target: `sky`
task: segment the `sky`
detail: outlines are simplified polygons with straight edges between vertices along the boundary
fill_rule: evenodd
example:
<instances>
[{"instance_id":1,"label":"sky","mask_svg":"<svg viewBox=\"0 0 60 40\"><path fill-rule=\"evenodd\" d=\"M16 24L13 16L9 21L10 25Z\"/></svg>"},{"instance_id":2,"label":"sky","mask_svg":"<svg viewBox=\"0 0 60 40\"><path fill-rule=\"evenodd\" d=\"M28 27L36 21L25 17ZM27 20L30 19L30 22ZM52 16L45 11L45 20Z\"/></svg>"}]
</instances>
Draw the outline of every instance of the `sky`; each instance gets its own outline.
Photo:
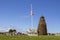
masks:
<instances>
[{"instance_id":1,"label":"sky","mask_svg":"<svg viewBox=\"0 0 60 40\"><path fill-rule=\"evenodd\" d=\"M0 0L0 32L5 32L9 30L10 29L15 29L19 32L25 32L28 28L32 28L31 24L30 11L30 4L32 4L32 9L34 14L33 18L34 22L33 20L34 24L34 28L37 29L38 28L38 24L40 19L40 15L41 17L42 15L46 18L45 19L47 26L48 33L59 33L60 31L60 0Z\"/></svg>"}]
</instances>

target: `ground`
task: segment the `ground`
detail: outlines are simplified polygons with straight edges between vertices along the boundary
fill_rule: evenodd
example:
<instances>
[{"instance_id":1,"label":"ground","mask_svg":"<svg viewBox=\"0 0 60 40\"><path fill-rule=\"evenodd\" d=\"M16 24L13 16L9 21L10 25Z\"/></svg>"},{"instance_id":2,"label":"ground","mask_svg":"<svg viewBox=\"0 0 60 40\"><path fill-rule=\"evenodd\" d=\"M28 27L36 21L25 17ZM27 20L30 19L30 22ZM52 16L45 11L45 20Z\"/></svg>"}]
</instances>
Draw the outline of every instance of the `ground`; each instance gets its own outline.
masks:
<instances>
[{"instance_id":1,"label":"ground","mask_svg":"<svg viewBox=\"0 0 60 40\"><path fill-rule=\"evenodd\" d=\"M60 36L12 36L0 35L0 40L60 40Z\"/></svg>"}]
</instances>

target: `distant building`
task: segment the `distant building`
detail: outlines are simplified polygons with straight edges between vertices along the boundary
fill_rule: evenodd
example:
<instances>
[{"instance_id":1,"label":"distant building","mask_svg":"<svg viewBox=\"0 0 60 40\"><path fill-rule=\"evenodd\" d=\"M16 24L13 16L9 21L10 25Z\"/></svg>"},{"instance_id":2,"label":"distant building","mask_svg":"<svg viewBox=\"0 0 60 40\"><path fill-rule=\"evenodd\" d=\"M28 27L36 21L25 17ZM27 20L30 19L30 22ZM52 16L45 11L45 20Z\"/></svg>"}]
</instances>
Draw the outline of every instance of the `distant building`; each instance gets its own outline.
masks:
<instances>
[{"instance_id":1,"label":"distant building","mask_svg":"<svg viewBox=\"0 0 60 40\"><path fill-rule=\"evenodd\" d=\"M16 35L15 32L10 33L8 32L0 32L0 35L4 35L11 36L15 36Z\"/></svg>"},{"instance_id":2,"label":"distant building","mask_svg":"<svg viewBox=\"0 0 60 40\"><path fill-rule=\"evenodd\" d=\"M28 29L26 32L28 36L39 36L37 34L37 30L35 29Z\"/></svg>"},{"instance_id":3,"label":"distant building","mask_svg":"<svg viewBox=\"0 0 60 40\"><path fill-rule=\"evenodd\" d=\"M55 36L60 36L60 33L55 33Z\"/></svg>"},{"instance_id":4,"label":"distant building","mask_svg":"<svg viewBox=\"0 0 60 40\"><path fill-rule=\"evenodd\" d=\"M3 35L5 33L1 32L0 31L0 35Z\"/></svg>"},{"instance_id":5,"label":"distant building","mask_svg":"<svg viewBox=\"0 0 60 40\"><path fill-rule=\"evenodd\" d=\"M41 16L40 19L38 26L37 32L39 37L40 34L41 35L47 35L47 31L46 24L44 16Z\"/></svg>"},{"instance_id":6,"label":"distant building","mask_svg":"<svg viewBox=\"0 0 60 40\"><path fill-rule=\"evenodd\" d=\"M53 35L51 36L55 36L55 33L47 33L48 36Z\"/></svg>"}]
</instances>

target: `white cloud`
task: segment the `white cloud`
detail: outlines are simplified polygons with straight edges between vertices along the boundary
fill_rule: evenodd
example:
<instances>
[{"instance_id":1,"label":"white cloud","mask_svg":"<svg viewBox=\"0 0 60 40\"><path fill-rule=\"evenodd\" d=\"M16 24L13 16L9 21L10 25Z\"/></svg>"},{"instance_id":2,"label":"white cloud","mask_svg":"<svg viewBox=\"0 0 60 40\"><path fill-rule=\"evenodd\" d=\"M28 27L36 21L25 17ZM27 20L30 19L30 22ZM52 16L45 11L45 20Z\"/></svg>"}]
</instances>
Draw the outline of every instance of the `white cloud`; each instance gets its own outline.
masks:
<instances>
[{"instance_id":1,"label":"white cloud","mask_svg":"<svg viewBox=\"0 0 60 40\"><path fill-rule=\"evenodd\" d=\"M0 32L8 32L10 28L6 28L0 27Z\"/></svg>"}]
</instances>

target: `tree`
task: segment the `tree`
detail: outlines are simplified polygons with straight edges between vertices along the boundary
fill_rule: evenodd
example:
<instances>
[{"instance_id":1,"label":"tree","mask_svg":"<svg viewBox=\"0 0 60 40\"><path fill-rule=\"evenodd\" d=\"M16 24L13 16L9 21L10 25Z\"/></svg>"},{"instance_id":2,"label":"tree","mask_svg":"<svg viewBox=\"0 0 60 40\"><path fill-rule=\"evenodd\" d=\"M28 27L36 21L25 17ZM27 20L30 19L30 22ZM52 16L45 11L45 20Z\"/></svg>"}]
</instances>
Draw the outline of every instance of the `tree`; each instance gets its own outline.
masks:
<instances>
[{"instance_id":1,"label":"tree","mask_svg":"<svg viewBox=\"0 0 60 40\"><path fill-rule=\"evenodd\" d=\"M14 32L16 32L15 28L13 31Z\"/></svg>"},{"instance_id":2,"label":"tree","mask_svg":"<svg viewBox=\"0 0 60 40\"><path fill-rule=\"evenodd\" d=\"M9 31L10 35L13 35L14 36L16 32L16 30L14 29L10 29Z\"/></svg>"},{"instance_id":3,"label":"tree","mask_svg":"<svg viewBox=\"0 0 60 40\"><path fill-rule=\"evenodd\" d=\"M12 33L14 31L11 29L10 28L9 33Z\"/></svg>"}]
</instances>

